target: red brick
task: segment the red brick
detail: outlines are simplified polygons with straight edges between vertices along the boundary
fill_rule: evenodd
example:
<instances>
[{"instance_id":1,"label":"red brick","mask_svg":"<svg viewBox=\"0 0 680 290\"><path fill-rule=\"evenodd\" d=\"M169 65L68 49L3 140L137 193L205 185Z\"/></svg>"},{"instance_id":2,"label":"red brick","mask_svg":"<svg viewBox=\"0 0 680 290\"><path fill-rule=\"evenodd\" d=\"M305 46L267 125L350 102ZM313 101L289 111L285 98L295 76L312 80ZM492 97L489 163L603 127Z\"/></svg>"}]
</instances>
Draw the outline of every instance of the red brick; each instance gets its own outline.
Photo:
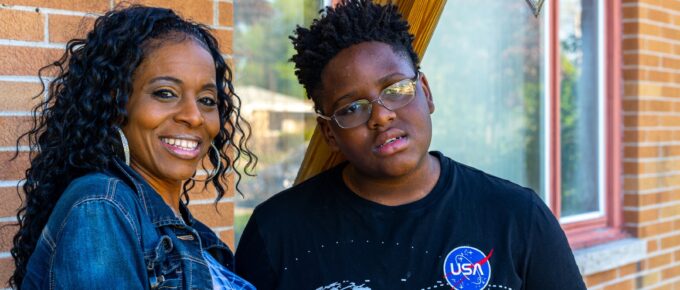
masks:
<instances>
[{"instance_id":1,"label":"red brick","mask_svg":"<svg viewBox=\"0 0 680 290\"><path fill-rule=\"evenodd\" d=\"M11 250L12 246L12 240L14 235L18 229L18 226L14 223L9 223L5 222L7 223L0 223L0 252L6 252Z\"/></svg>"},{"instance_id":2,"label":"red brick","mask_svg":"<svg viewBox=\"0 0 680 290\"><path fill-rule=\"evenodd\" d=\"M624 158L648 158L657 157L661 154L658 146L624 146Z\"/></svg>"},{"instance_id":3,"label":"red brick","mask_svg":"<svg viewBox=\"0 0 680 290\"><path fill-rule=\"evenodd\" d=\"M618 276L620 277L624 277L631 274L635 273L639 271L639 264L637 263L633 263L620 267L618 272L619 272Z\"/></svg>"},{"instance_id":4,"label":"red brick","mask_svg":"<svg viewBox=\"0 0 680 290\"><path fill-rule=\"evenodd\" d=\"M10 5L17 5L44 8L48 8L66 10L72 10L84 12L93 12L102 13L109 9L110 1L108 0L70 0L66 1L62 0L3 0L1 4Z\"/></svg>"},{"instance_id":5,"label":"red brick","mask_svg":"<svg viewBox=\"0 0 680 290\"><path fill-rule=\"evenodd\" d=\"M0 111L23 111L25 112L29 111L41 101L42 96L35 98L40 93L42 86L38 83L14 82L8 82L0 81Z\"/></svg>"},{"instance_id":6,"label":"red brick","mask_svg":"<svg viewBox=\"0 0 680 290\"><path fill-rule=\"evenodd\" d=\"M21 199L17 191L17 187L0 187L0 200L3 202L0 202L0 217L12 217L16 216L16 212L21 205Z\"/></svg>"},{"instance_id":7,"label":"red brick","mask_svg":"<svg viewBox=\"0 0 680 290\"><path fill-rule=\"evenodd\" d=\"M664 86L659 84L639 83L635 83L633 84L629 83L624 85L624 94L627 96L669 96L664 94Z\"/></svg>"},{"instance_id":8,"label":"red brick","mask_svg":"<svg viewBox=\"0 0 680 290\"><path fill-rule=\"evenodd\" d=\"M632 65L655 66L659 66L661 62L659 57L653 55L634 53L624 53L624 65Z\"/></svg>"},{"instance_id":9,"label":"red brick","mask_svg":"<svg viewBox=\"0 0 680 290\"><path fill-rule=\"evenodd\" d=\"M3 131L0 135L0 146L15 146L18 138L20 135L26 132L31 129L32 123L32 117L19 117L13 116L11 117L0 117L0 128L3 128ZM23 138L21 144L22 145L28 145L26 138Z\"/></svg>"},{"instance_id":10,"label":"red brick","mask_svg":"<svg viewBox=\"0 0 680 290\"><path fill-rule=\"evenodd\" d=\"M666 269L663 270L661 275L662 277L662 279L667 280L680 276L680 265L677 265L670 268Z\"/></svg>"},{"instance_id":11,"label":"red brick","mask_svg":"<svg viewBox=\"0 0 680 290\"><path fill-rule=\"evenodd\" d=\"M42 41L44 38L44 16L37 12L33 11L28 11L6 10L0 10L0 38L5 39L10 39L28 41Z\"/></svg>"},{"instance_id":12,"label":"red brick","mask_svg":"<svg viewBox=\"0 0 680 290\"><path fill-rule=\"evenodd\" d=\"M0 171L0 180L17 180L25 178L25 171L29 165L27 152L20 152L15 160L9 160L14 156L15 152L0 152L0 168L3 168Z\"/></svg>"},{"instance_id":13,"label":"red brick","mask_svg":"<svg viewBox=\"0 0 680 290\"><path fill-rule=\"evenodd\" d=\"M205 200L210 201L214 201L217 195L214 187L212 183L207 183L207 187L204 186L205 182L197 182L196 185L189 193L191 201ZM234 178L234 174L228 174L226 177L226 182L223 182L222 184L225 190L224 194L222 198L230 198L234 196L233 186Z\"/></svg>"},{"instance_id":14,"label":"red brick","mask_svg":"<svg viewBox=\"0 0 680 290\"><path fill-rule=\"evenodd\" d=\"M680 246L680 234L677 234L672 236L666 237L661 239L661 249L666 249L678 246L679 244Z\"/></svg>"},{"instance_id":15,"label":"red brick","mask_svg":"<svg viewBox=\"0 0 680 290\"><path fill-rule=\"evenodd\" d=\"M652 285L657 284L660 280L660 276L661 276L660 272L652 272L641 277L640 282L640 283L642 287L648 287Z\"/></svg>"},{"instance_id":16,"label":"red brick","mask_svg":"<svg viewBox=\"0 0 680 290\"><path fill-rule=\"evenodd\" d=\"M647 253L650 254L654 253L655 252L659 249L659 240L657 239L651 239L647 241Z\"/></svg>"},{"instance_id":17,"label":"red brick","mask_svg":"<svg viewBox=\"0 0 680 290\"><path fill-rule=\"evenodd\" d=\"M14 263L12 259L10 258L2 258L4 259L0 259L0 283L1 287L10 287L7 283L14 270Z\"/></svg>"},{"instance_id":18,"label":"red brick","mask_svg":"<svg viewBox=\"0 0 680 290\"><path fill-rule=\"evenodd\" d=\"M667 72L651 70L647 72L646 78L640 80L646 80L658 82L671 82L672 78L673 77L671 73Z\"/></svg>"},{"instance_id":19,"label":"red brick","mask_svg":"<svg viewBox=\"0 0 680 290\"><path fill-rule=\"evenodd\" d=\"M655 236L673 231L673 221L667 221L665 222L661 222L642 226L632 227L628 227L629 230L635 232L636 236L640 238L646 238L650 237Z\"/></svg>"},{"instance_id":20,"label":"red brick","mask_svg":"<svg viewBox=\"0 0 680 290\"><path fill-rule=\"evenodd\" d=\"M233 34L231 30L219 29L217 29L212 32L218 41L220 49L223 54L232 54L232 52Z\"/></svg>"},{"instance_id":21,"label":"red brick","mask_svg":"<svg viewBox=\"0 0 680 290\"><path fill-rule=\"evenodd\" d=\"M665 253L667 254L663 254L655 256L649 257L645 260L642 263L642 269L645 270L653 269L661 267L667 265L671 264L673 259L673 254L671 253Z\"/></svg>"},{"instance_id":22,"label":"red brick","mask_svg":"<svg viewBox=\"0 0 680 290\"><path fill-rule=\"evenodd\" d=\"M677 59L669 57L664 57L661 61L663 67L671 69L680 69L680 59Z\"/></svg>"},{"instance_id":23,"label":"red brick","mask_svg":"<svg viewBox=\"0 0 680 290\"><path fill-rule=\"evenodd\" d=\"M49 41L57 43L65 43L74 38L85 38L86 34L94 27L94 22L95 18L91 17L60 15L53 14L48 17L49 31Z\"/></svg>"},{"instance_id":24,"label":"red brick","mask_svg":"<svg viewBox=\"0 0 680 290\"><path fill-rule=\"evenodd\" d=\"M597 285L614 280L617 276L617 269L613 269L606 271L597 273L584 277L584 281L586 282L587 287L591 288Z\"/></svg>"},{"instance_id":25,"label":"red brick","mask_svg":"<svg viewBox=\"0 0 680 290\"><path fill-rule=\"evenodd\" d=\"M656 220L659 216L659 210L655 209L647 209L640 211L624 211L624 220L629 223L643 223Z\"/></svg>"},{"instance_id":26,"label":"red brick","mask_svg":"<svg viewBox=\"0 0 680 290\"><path fill-rule=\"evenodd\" d=\"M222 202L217 204L217 210L213 203L207 204L190 205L190 210L193 216L197 219L205 224L210 227L222 227L229 226L233 225L234 209L234 204L231 202Z\"/></svg>"},{"instance_id":27,"label":"red brick","mask_svg":"<svg viewBox=\"0 0 680 290\"><path fill-rule=\"evenodd\" d=\"M649 127L658 126L660 122L659 121L659 116L653 115L633 115L629 116L624 116L623 121L624 119L624 126L629 127L627 128L634 127Z\"/></svg>"},{"instance_id":28,"label":"red brick","mask_svg":"<svg viewBox=\"0 0 680 290\"><path fill-rule=\"evenodd\" d=\"M48 64L58 59L63 54L63 50L59 49L38 48L30 47L4 46L0 45L0 75L20 75L37 76L39 69Z\"/></svg>"},{"instance_id":29,"label":"red brick","mask_svg":"<svg viewBox=\"0 0 680 290\"><path fill-rule=\"evenodd\" d=\"M623 30L624 34L639 34L653 36L662 36L662 27L654 24L639 22L630 22L623 24Z\"/></svg>"},{"instance_id":30,"label":"red brick","mask_svg":"<svg viewBox=\"0 0 680 290\"><path fill-rule=\"evenodd\" d=\"M218 5L219 13L219 21L218 21L220 26L233 26L233 3L221 2L219 2Z\"/></svg>"},{"instance_id":31,"label":"red brick","mask_svg":"<svg viewBox=\"0 0 680 290\"><path fill-rule=\"evenodd\" d=\"M662 207L659 211L659 216L662 218L667 218L671 217L678 216L680 215L680 205L671 205L673 206L668 206Z\"/></svg>"},{"instance_id":32,"label":"red brick","mask_svg":"<svg viewBox=\"0 0 680 290\"><path fill-rule=\"evenodd\" d=\"M164 7L171 9L184 18L188 19L208 25L213 24L213 0L194 0L190 1L182 0L134 0L130 1L126 1L127 2L135 4L142 4L150 6ZM124 1L116 0L116 3L120 3Z\"/></svg>"},{"instance_id":33,"label":"red brick","mask_svg":"<svg viewBox=\"0 0 680 290\"><path fill-rule=\"evenodd\" d=\"M671 23L672 20L671 15L663 11L658 10L654 9L649 9L648 14L648 18L651 20L659 22L667 23Z\"/></svg>"},{"instance_id":34,"label":"red brick","mask_svg":"<svg viewBox=\"0 0 680 290\"><path fill-rule=\"evenodd\" d=\"M625 51L634 51L642 49L644 47L646 40L641 38L631 38L623 39L622 44L622 50Z\"/></svg>"},{"instance_id":35,"label":"red brick","mask_svg":"<svg viewBox=\"0 0 680 290\"><path fill-rule=\"evenodd\" d=\"M604 290L631 290L635 289L635 284L633 279L629 279L624 281L613 284L605 287Z\"/></svg>"},{"instance_id":36,"label":"red brick","mask_svg":"<svg viewBox=\"0 0 680 290\"><path fill-rule=\"evenodd\" d=\"M220 231L218 234L221 240L227 244L232 251L235 251L235 242L234 231L230 229L231 230Z\"/></svg>"},{"instance_id":37,"label":"red brick","mask_svg":"<svg viewBox=\"0 0 680 290\"><path fill-rule=\"evenodd\" d=\"M647 11L644 7L636 6L634 7L623 7L622 12L622 18L625 19L634 19L643 18L645 14L646 15Z\"/></svg>"}]
</instances>

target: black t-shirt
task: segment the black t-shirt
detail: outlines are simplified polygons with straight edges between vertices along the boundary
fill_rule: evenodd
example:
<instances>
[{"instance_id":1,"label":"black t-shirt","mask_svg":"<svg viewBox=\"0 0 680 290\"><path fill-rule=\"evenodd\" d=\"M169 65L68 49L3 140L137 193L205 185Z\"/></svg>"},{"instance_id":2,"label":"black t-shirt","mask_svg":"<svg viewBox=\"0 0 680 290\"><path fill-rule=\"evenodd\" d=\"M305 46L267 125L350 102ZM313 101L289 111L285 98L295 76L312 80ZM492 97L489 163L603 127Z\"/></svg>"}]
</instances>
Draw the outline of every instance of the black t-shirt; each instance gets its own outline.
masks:
<instances>
[{"instance_id":1,"label":"black t-shirt","mask_svg":"<svg viewBox=\"0 0 680 290\"><path fill-rule=\"evenodd\" d=\"M341 173L346 162L301 184L276 195L256 208L242 236L236 254L236 272L261 290L274 289L465 289L586 289L565 236L554 216L533 191L456 162L437 152L432 152L441 161L441 174L433 190L421 200L398 206L385 206L359 197L344 184Z\"/></svg>"}]
</instances>

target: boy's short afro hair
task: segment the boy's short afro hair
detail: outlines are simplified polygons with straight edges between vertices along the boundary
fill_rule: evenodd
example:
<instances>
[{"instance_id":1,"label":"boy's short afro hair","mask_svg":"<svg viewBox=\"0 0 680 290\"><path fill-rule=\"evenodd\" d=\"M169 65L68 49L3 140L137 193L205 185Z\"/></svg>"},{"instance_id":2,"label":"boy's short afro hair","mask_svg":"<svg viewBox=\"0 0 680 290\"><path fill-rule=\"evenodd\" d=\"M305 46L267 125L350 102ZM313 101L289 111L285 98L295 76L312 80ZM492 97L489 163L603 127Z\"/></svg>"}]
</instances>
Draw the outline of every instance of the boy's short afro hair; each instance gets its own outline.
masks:
<instances>
[{"instance_id":1,"label":"boy's short afro hair","mask_svg":"<svg viewBox=\"0 0 680 290\"><path fill-rule=\"evenodd\" d=\"M412 61L415 70L419 70L419 59L413 48L413 35L409 33L409 25L393 4L383 5L376 4L369 0L344 0L335 7L326 7L325 12L321 17L313 21L309 29L298 26L290 38L297 53L290 60L294 62L296 76L305 89L309 98L313 99L317 109L320 109L318 100L314 93L319 88L321 81L321 73L330 60L342 50L356 44L373 41L381 42L390 45L395 52L401 53Z\"/></svg>"}]
</instances>

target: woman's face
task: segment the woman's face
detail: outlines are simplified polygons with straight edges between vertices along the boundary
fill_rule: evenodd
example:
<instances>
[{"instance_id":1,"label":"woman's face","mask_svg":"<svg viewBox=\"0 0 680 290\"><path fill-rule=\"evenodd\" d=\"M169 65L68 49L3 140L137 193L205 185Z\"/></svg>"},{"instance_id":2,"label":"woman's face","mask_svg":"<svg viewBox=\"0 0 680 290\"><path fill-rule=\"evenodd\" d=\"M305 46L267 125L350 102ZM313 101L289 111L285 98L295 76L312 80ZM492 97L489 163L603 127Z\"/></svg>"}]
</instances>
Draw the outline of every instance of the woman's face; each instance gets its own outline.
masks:
<instances>
[{"instance_id":1,"label":"woman's face","mask_svg":"<svg viewBox=\"0 0 680 290\"><path fill-rule=\"evenodd\" d=\"M142 62L133 75L133 92L126 107L128 114L128 121L123 130L129 142L131 158L131 166L153 185L160 183L178 183L191 177L202 159L210 148L212 139L218 134L220 125L217 94L215 64L209 52L190 38L180 42L170 42L152 50Z\"/></svg>"}]
</instances>

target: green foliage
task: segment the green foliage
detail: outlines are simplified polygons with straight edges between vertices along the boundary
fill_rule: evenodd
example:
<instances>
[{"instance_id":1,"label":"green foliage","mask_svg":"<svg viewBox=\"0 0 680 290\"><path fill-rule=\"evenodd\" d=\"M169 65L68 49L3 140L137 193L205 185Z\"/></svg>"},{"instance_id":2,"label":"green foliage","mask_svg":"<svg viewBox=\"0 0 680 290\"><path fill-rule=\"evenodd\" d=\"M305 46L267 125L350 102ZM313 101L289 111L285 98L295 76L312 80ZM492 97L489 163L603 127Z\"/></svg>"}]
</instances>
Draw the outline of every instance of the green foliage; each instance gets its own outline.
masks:
<instances>
[{"instance_id":1,"label":"green foliage","mask_svg":"<svg viewBox=\"0 0 680 290\"><path fill-rule=\"evenodd\" d=\"M317 15L317 11L321 8L318 0L238 0L235 4L234 57L236 64L236 84L241 86L252 85L303 99L305 94L294 73L294 65L288 61L293 54L294 50L288 38L296 25L306 25Z\"/></svg>"}]
</instances>

